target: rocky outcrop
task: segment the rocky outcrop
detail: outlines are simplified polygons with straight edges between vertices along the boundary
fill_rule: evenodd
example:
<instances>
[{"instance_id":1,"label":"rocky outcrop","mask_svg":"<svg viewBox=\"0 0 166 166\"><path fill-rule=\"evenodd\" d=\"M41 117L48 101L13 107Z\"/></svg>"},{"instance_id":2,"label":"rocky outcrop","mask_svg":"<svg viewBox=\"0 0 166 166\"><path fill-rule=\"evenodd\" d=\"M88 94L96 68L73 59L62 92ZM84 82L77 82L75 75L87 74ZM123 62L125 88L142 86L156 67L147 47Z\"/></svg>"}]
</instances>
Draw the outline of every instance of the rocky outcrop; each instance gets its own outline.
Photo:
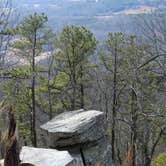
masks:
<instances>
[{"instance_id":1,"label":"rocky outcrop","mask_svg":"<svg viewBox=\"0 0 166 166\"><path fill-rule=\"evenodd\" d=\"M87 111L80 110L76 111L64 113L63 113L53 119L40 127L45 131L45 135L49 140L46 141L46 144L50 147L62 147L75 145L80 144L88 143L96 141L105 135L105 131L104 116L102 112L94 111Z\"/></svg>"},{"instance_id":2,"label":"rocky outcrop","mask_svg":"<svg viewBox=\"0 0 166 166\"><path fill-rule=\"evenodd\" d=\"M23 147L21 151L20 158L23 163L30 163L35 165L36 166L78 166L78 164L76 160L66 151L61 151L50 149L35 148L29 147Z\"/></svg>"},{"instance_id":3,"label":"rocky outcrop","mask_svg":"<svg viewBox=\"0 0 166 166\"><path fill-rule=\"evenodd\" d=\"M68 150L73 156L78 156L74 158L81 156L83 162L86 162L86 165L91 166L92 164L92 166L99 162L99 166L111 166L111 147L106 134L106 122L105 117L103 113L98 111L92 110L87 111L83 110L79 110L75 111L63 113L57 116L53 119L45 124L41 126L41 137L43 145L44 146L51 148L62 149Z\"/></svg>"},{"instance_id":4,"label":"rocky outcrop","mask_svg":"<svg viewBox=\"0 0 166 166\"><path fill-rule=\"evenodd\" d=\"M0 160L0 166L4 166L4 160Z\"/></svg>"}]
</instances>

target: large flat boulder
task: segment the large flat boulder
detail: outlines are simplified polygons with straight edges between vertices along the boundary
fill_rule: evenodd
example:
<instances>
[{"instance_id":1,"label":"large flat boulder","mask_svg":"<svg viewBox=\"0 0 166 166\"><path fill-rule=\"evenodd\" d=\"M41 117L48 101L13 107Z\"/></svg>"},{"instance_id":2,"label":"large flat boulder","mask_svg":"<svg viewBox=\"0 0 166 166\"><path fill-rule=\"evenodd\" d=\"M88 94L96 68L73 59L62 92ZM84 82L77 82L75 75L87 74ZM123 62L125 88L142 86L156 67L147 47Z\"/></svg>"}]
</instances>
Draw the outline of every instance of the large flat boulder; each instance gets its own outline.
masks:
<instances>
[{"instance_id":1,"label":"large flat boulder","mask_svg":"<svg viewBox=\"0 0 166 166\"><path fill-rule=\"evenodd\" d=\"M54 147L52 148L61 147L84 144L90 143L98 140L103 137L106 133L105 117L103 113L99 111L92 110L86 111L82 109L80 110L63 113L57 116L53 119L45 124L41 126L42 131L41 134L41 138L44 144L48 147Z\"/></svg>"},{"instance_id":2,"label":"large flat boulder","mask_svg":"<svg viewBox=\"0 0 166 166\"><path fill-rule=\"evenodd\" d=\"M55 117L55 118L43 125L41 127L40 139L44 147L45 146L51 148L64 149L70 152L73 157L78 161L84 162L88 166L98 165L105 166L112 166L111 151L111 145L109 140L107 136L106 119L104 113L98 111L92 110L86 111L82 109L80 110L63 113Z\"/></svg>"},{"instance_id":3,"label":"large flat boulder","mask_svg":"<svg viewBox=\"0 0 166 166\"><path fill-rule=\"evenodd\" d=\"M36 166L77 166L78 163L76 161L67 151L60 151L52 149L35 148L29 147L23 147L21 151L20 158L23 163L30 163L35 165Z\"/></svg>"}]
</instances>

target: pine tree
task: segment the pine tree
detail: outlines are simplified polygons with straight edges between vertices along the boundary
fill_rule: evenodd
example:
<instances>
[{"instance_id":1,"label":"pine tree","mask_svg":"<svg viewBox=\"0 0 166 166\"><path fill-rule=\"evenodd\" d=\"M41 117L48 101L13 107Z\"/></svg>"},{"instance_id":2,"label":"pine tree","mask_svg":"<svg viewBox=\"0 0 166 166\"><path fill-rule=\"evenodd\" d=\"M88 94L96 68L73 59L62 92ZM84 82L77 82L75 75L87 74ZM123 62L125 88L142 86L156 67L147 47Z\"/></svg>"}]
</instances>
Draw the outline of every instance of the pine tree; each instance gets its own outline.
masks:
<instances>
[{"instance_id":1,"label":"pine tree","mask_svg":"<svg viewBox=\"0 0 166 166\"><path fill-rule=\"evenodd\" d=\"M27 57L30 63L30 70L32 74L31 81L31 87L32 115L32 137L33 135L32 141L34 146L36 147L37 145L36 123L36 97L35 93L36 77L36 72L37 72L36 68L35 57L39 55L40 54L42 50L44 45L48 39L49 30L45 31L45 27L47 20L48 20L46 15L42 13L43 14L39 15L36 13L32 14L30 14L30 15L24 18L20 25L17 26L14 30L15 34L19 35L19 40L15 41L12 46L18 49L18 52L22 55Z\"/></svg>"},{"instance_id":2,"label":"pine tree","mask_svg":"<svg viewBox=\"0 0 166 166\"><path fill-rule=\"evenodd\" d=\"M62 71L69 77L68 90L69 98L71 105L69 108L70 110L74 110L78 108L84 108L85 103L84 98L85 100L85 91L84 82L86 72L88 68L89 60L90 56L93 55L94 52L96 48L97 42L95 38L91 32L83 26L79 26L69 25L64 28L61 33L59 37L57 37L56 44L57 48L61 49L60 50L57 54L56 58L57 62L57 67Z\"/></svg>"}]
</instances>

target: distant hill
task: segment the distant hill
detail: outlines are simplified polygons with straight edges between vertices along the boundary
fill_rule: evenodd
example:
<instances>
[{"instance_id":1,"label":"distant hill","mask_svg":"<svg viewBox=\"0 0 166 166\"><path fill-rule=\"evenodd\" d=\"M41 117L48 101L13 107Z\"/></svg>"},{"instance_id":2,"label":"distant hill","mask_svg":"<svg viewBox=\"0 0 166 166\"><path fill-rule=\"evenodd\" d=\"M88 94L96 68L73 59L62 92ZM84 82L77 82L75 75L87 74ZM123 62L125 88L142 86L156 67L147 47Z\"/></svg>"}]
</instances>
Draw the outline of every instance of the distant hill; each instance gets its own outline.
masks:
<instances>
[{"instance_id":1,"label":"distant hill","mask_svg":"<svg viewBox=\"0 0 166 166\"><path fill-rule=\"evenodd\" d=\"M13 6L18 10L25 15L31 12L42 12L46 13L49 19L49 25L58 31L65 25L70 24L83 25L92 30L99 39L103 39L109 31L118 31L122 29L126 29L131 32L130 26L126 27L124 26L129 25L130 17L137 14L151 11L160 8L166 8L166 0L46 0L13 0ZM121 23L121 26L118 25Z\"/></svg>"},{"instance_id":2,"label":"distant hill","mask_svg":"<svg viewBox=\"0 0 166 166\"><path fill-rule=\"evenodd\" d=\"M48 12L49 15L55 14L58 16L87 16L102 15L108 13L116 12L127 9L135 8L140 5L147 5L152 6L157 8L161 6L166 4L163 0L46 0L48 1L42 0L14 0L14 3L15 7L29 10L34 11L34 10Z\"/></svg>"}]
</instances>

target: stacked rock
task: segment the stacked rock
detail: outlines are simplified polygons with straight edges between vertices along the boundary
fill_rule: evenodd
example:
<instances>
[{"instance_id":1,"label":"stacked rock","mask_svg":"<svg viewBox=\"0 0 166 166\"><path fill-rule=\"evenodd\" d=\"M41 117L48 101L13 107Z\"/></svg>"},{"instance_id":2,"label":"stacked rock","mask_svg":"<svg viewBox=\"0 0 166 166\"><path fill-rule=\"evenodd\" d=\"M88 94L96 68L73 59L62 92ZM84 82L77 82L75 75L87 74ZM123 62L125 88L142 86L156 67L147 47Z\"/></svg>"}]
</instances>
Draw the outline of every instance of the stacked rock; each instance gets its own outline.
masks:
<instances>
[{"instance_id":1,"label":"stacked rock","mask_svg":"<svg viewBox=\"0 0 166 166\"><path fill-rule=\"evenodd\" d=\"M82 109L76 111L66 112L59 115L52 119L52 120L41 126L41 131L40 138L42 143L42 147L61 150L65 150L69 151L72 156L77 160L81 161L83 166L93 166L97 165L102 166L111 166L112 161L111 158L111 146L108 140L106 132L107 129L105 116L103 112L92 110L86 111Z\"/></svg>"}]
</instances>

